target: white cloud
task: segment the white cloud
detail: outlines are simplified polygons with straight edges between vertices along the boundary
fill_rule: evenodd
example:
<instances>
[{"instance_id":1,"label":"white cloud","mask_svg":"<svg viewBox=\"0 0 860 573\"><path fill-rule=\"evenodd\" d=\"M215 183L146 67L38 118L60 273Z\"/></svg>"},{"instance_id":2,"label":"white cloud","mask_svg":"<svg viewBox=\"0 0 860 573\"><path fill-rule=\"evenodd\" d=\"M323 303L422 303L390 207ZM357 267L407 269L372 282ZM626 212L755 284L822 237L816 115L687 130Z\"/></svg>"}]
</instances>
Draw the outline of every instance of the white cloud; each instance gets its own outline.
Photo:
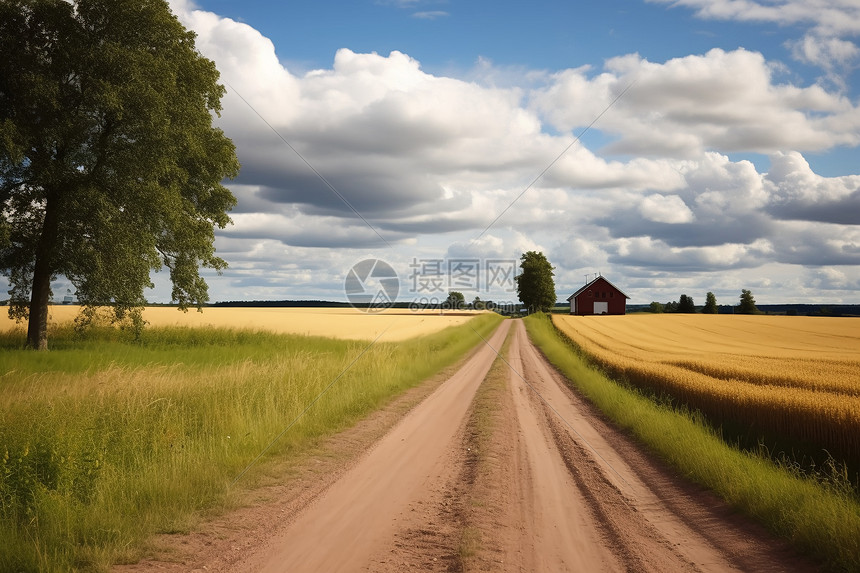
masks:
<instances>
[{"instance_id":1,"label":"white cloud","mask_svg":"<svg viewBox=\"0 0 860 573\"><path fill-rule=\"evenodd\" d=\"M860 4L854 0L654 0L649 1L689 7L696 10L697 16L704 19L731 20L746 22L772 23L782 26L801 26L807 30L802 39L787 42L794 58L800 61L820 67L825 71L824 79L838 88L845 88L846 81L860 55L860 48L854 43L843 38L860 35Z\"/></svg>"},{"instance_id":2,"label":"white cloud","mask_svg":"<svg viewBox=\"0 0 860 573\"><path fill-rule=\"evenodd\" d=\"M836 38L822 38L808 33L803 39L791 44L792 52L797 60L830 69L836 67L846 67L852 65L860 54L860 48L853 42Z\"/></svg>"},{"instance_id":3,"label":"white cloud","mask_svg":"<svg viewBox=\"0 0 860 573\"><path fill-rule=\"evenodd\" d=\"M616 135L618 139L607 147L608 152L653 156L694 157L709 149L730 152L752 151L767 153L783 149L824 150L839 145L857 145L860 141L857 107L840 95L829 93L820 86L802 88L774 83L771 67L761 54L740 49L728 52L715 48L706 54L676 58L663 63L652 63L634 54L608 60L605 72L589 79L584 68L557 73L548 87L533 94L532 106L556 128L565 131L581 129L590 123L626 86L633 86L595 126Z\"/></svg>"},{"instance_id":4,"label":"white cloud","mask_svg":"<svg viewBox=\"0 0 860 573\"><path fill-rule=\"evenodd\" d=\"M770 196L769 211L778 218L845 224L860 225L860 175L853 175L827 178L814 173L802 155L796 152L777 153L771 157L771 168L765 178Z\"/></svg>"},{"instance_id":5,"label":"white cloud","mask_svg":"<svg viewBox=\"0 0 860 573\"><path fill-rule=\"evenodd\" d=\"M649 0L658 3L668 3L674 6L685 6L696 10L699 17L707 19L732 20L751 22L767 22L783 25L808 25L825 35L853 35L860 34L860 4L853 0L664 0Z\"/></svg>"},{"instance_id":6,"label":"white cloud","mask_svg":"<svg viewBox=\"0 0 860 573\"><path fill-rule=\"evenodd\" d=\"M823 268L810 269L807 274L808 278L804 281L804 285L809 288L809 294L816 292L820 295L822 291L842 291L847 293L851 293L860 290L860 278L849 270L844 268L822 267ZM846 297L846 302L852 301L851 297Z\"/></svg>"},{"instance_id":7,"label":"white cloud","mask_svg":"<svg viewBox=\"0 0 860 573\"><path fill-rule=\"evenodd\" d=\"M703 271L718 268L750 268L760 265L764 260L763 256L772 250L771 244L765 240L760 240L750 244L727 244L705 247L672 247L664 242L646 237L638 237L627 239L621 239L616 243L615 254L609 258L611 263L647 267L658 266L663 269L670 269Z\"/></svg>"},{"instance_id":8,"label":"white cloud","mask_svg":"<svg viewBox=\"0 0 860 573\"><path fill-rule=\"evenodd\" d=\"M661 223L673 224L682 223L690 223L694 221L695 217L693 213L679 196L675 195L667 195L654 194L643 198L639 207L639 211L643 217L649 220Z\"/></svg>"},{"instance_id":9,"label":"white cloud","mask_svg":"<svg viewBox=\"0 0 860 573\"><path fill-rule=\"evenodd\" d=\"M774 259L785 263L810 266L852 266L860 265L860 229L856 226L833 224L826 225L801 221L781 221L774 225L774 244L775 248Z\"/></svg>"},{"instance_id":10,"label":"white cloud","mask_svg":"<svg viewBox=\"0 0 860 573\"><path fill-rule=\"evenodd\" d=\"M757 52L716 50L654 63L633 53L608 60L602 69L585 66L552 74L539 70L498 68L485 59L464 79L431 74L406 53L364 54L341 48L329 68L293 73L276 56L274 44L254 29L175 0L172 4L198 35L198 48L215 61L229 86L219 124L237 144L243 172L231 186L239 200L233 226L217 235L218 253L232 264L224 276L210 278L214 299L319 297L342 298L342 278L353 262L372 253L405 270L415 257L516 257L525 250L547 251L556 267L559 292L582 283L584 273L603 272L632 295L661 300L695 292L719 289L733 296L754 283L750 269L761 269L760 288L802 288L797 269L820 269L835 294L858 283L860 259L858 176L827 178L814 173L802 153L860 144L860 108L845 97L820 85L803 87L777 81L776 65ZM811 63L854 58L850 42L833 42L817 32L813 40L794 48ZM633 81L633 86L591 129L606 146L595 150L588 137L563 153L578 132L591 123ZM753 151L768 153L772 165L766 175L731 153ZM334 187L374 228L362 222L328 185ZM727 15L740 4L710 3ZM558 157L558 161L536 182L535 178ZM375 231L394 246L384 246ZM486 228L505 208L506 214Z\"/></svg>"},{"instance_id":11,"label":"white cloud","mask_svg":"<svg viewBox=\"0 0 860 573\"><path fill-rule=\"evenodd\" d=\"M516 232L504 237L488 233L478 238L468 241L460 241L452 243L447 249L446 258L450 259L465 258L496 259L505 259L518 258L519 254L529 251L546 251L546 248L536 243L530 238L521 233Z\"/></svg>"},{"instance_id":12,"label":"white cloud","mask_svg":"<svg viewBox=\"0 0 860 573\"><path fill-rule=\"evenodd\" d=\"M860 48L853 42L836 38L823 38L812 34L808 34L802 39L788 44L794 58L799 61L820 67L825 71L825 75L820 80L832 85L841 91L845 91L847 87L847 79L860 57Z\"/></svg>"}]
</instances>

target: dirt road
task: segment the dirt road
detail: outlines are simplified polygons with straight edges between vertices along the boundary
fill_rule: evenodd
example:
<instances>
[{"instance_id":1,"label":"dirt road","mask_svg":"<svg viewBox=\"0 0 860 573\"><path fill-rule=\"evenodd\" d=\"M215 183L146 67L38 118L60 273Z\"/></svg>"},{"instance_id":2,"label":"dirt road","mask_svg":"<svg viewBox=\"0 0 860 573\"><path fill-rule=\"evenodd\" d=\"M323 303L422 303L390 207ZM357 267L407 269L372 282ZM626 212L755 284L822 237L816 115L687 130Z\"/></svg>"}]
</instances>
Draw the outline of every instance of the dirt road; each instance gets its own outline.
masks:
<instances>
[{"instance_id":1,"label":"dirt road","mask_svg":"<svg viewBox=\"0 0 860 573\"><path fill-rule=\"evenodd\" d=\"M522 321L508 321L452 376L402 418L345 471L288 502L272 500L244 510L241 528L220 528L222 542L199 543L183 563L185 569L276 572L351 571L661 571L814 571L789 549L731 511L712 495L685 483L641 451L625 435L607 426L596 412L572 393L527 338ZM494 370L495 394L488 391L490 367L508 334L511 338L506 367ZM172 568L152 561L130 569ZM291 497L294 487L277 495ZM266 527L255 526L255 515ZM480 457L471 449L481 447ZM223 558L229 546L231 558Z\"/></svg>"},{"instance_id":2,"label":"dirt road","mask_svg":"<svg viewBox=\"0 0 860 573\"><path fill-rule=\"evenodd\" d=\"M516 321L509 355L511 400L520 432L515 448L508 448L510 461L518 470L513 478L521 507L510 511L498 528L513 527L519 531L517 552L508 551L508 564L495 570L524 571L798 571L815 570L796 559L784 545L773 541L760 529L733 514L715 497L684 483L646 455L625 436L607 425L593 409L572 393L527 338L522 322ZM518 504L504 504L515 509Z\"/></svg>"}]
</instances>

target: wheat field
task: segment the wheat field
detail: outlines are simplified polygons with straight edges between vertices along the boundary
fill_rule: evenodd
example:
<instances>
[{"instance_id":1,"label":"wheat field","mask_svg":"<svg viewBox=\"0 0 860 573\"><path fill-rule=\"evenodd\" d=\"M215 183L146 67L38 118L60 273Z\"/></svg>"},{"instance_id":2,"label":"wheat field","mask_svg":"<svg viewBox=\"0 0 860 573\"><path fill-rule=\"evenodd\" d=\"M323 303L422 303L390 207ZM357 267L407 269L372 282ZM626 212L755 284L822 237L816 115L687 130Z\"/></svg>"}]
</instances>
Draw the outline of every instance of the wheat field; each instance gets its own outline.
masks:
<instances>
[{"instance_id":1,"label":"wheat field","mask_svg":"<svg viewBox=\"0 0 860 573\"><path fill-rule=\"evenodd\" d=\"M194 308L183 313L174 307L146 307L142 316L151 326L174 326L228 328L262 330L282 334L295 334L328 337L349 340L373 340L382 335L380 341L400 341L437 332L451 326L463 324L478 313L471 311L448 312L441 314L437 311L424 311L414 312L404 309L390 309L380 313L368 313L349 308L209 307L198 313ZM81 308L75 305L54 305L49 308L49 324L58 325L73 321ZM19 326L3 311L0 315L0 333Z\"/></svg>"},{"instance_id":2,"label":"wheat field","mask_svg":"<svg viewBox=\"0 0 860 573\"><path fill-rule=\"evenodd\" d=\"M592 359L613 375L640 387L669 395L703 412L718 423L725 421L739 422L772 435L786 436L853 460L860 460L860 321L850 318L665 314L588 317L554 315L553 323Z\"/></svg>"}]
</instances>

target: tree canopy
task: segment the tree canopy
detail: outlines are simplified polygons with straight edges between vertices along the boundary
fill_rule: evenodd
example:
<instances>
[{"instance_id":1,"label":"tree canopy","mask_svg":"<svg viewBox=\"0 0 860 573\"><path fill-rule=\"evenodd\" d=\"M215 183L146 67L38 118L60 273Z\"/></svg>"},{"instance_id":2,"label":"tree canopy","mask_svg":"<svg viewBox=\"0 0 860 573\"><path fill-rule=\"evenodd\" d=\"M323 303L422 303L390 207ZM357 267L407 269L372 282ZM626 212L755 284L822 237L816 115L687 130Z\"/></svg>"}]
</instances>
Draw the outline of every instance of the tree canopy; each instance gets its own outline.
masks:
<instances>
[{"instance_id":1,"label":"tree canopy","mask_svg":"<svg viewBox=\"0 0 860 573\"><path fill-rule=\"evenodd\" d=\"M110 303L119 319L130 315L139 323L145 288L151 287L150 272L167 266L173 286L171 298L183 308L208 301L208 287L198 272L201 266L222 270L227 263L214 254L214 228L227 226L235 198L221 181L238 174L239 166L232 141L211 124L225 92L214 64L195 49L194 34L184 28L162 0L4 0L0 5L0 169L0 270L10 281L10 317L29 320L28 345L46 349L47 308L52 280L64 275L76 287L78 300L89 309Z\"/></svg>"},{"instance_id":2,"label":"tree canopy","mask_svg":"<svg viewBox=\"0 0 860 573\"><path fill-rule=\"evenodd\" d=\"M676 312L681 313L696 313L695 305L692 297L687 296L686 294L682 294L679 299Z\"/></svg>"},{"instance_id":3,"label":"tree canopy","mask_svg":"<svg viewBox=\"0 0 860 573\"><path fill-rule=\"evenodd\" d=\"M456 291L450 291L446 299L443 304L448 307L456 310L463 309L465 305L465 297L462 292Z\"/></svg>"},{"instance_id":4,"label":"tree canopy","mask_svg":"<svg viewBox=\"0 0 860 573\"><path fill-rule=\"evenodd\" d=\"M702 310L702 313L709 314L717 314L718 310L716 298L713 292L708 292L706 295L706 301L705 305Z\"/></svg>"},{"instance_id":5,"label":"tree canopy","mask_svg":"<svg viewBox=\"0 0 860 573\"><path fill-rule=\"evenodd\" d=\"M519 299L531 312L541 311L548 312L553 308L556 302L556 297L554 281L554 269L542 252L529 251L522 255L520 264L521 272L515 279L517 284L517 291Z\"/></svg>"},{"instance_id":6,"label":"tree canopy","mask_svg":"<svg viewBox=\"0 0 860 573\"><path fill-rule=\"evenodd\" d=\"M741 314L758 314L761 312L756 308L755 300L750 290L742 289L742 292L740 296L740 303L738 311Z\"/></svg>"}]
</instances>

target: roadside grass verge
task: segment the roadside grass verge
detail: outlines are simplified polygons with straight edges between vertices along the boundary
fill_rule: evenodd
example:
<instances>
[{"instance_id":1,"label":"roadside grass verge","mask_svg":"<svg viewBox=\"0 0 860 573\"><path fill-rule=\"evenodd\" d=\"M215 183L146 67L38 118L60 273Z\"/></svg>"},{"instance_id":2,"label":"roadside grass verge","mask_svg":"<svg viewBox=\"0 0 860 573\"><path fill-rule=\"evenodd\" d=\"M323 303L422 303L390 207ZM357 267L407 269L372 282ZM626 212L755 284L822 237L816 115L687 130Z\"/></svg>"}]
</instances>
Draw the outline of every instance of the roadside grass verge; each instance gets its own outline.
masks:
<instances>
[{"instance_id":1,"label":"roadside grass verge","mask_svg":"<svg viewBox=\"0 0 860 573\"><path fill-rule=\"evenodd\" d=\"M348 427L404 391L464 357L479 342L497 326L501 317L485 313L462 325L399 343L371 343L225 329L148 328L136 343L131 333L105 327L82 338L69 328L50 332L52 351L43 354L20 349L14 335L0 337L0 571L104 571L114 564L139 560L148 537L154 534L189 531L205 513L229 506L238 489L253 487L273 464L306 452L322 439ZM263 457L242 476L242 472L265 450Z\"/></svg>"},{"instance_id":2,"label":"roadside grass verge","mask_svg":"<svg viewBox=\"0 0 860 573\"><path fill-rule=\"evenodd\" d=\"M761 457L732 448L696 412L674 409L668 404L657 403L636 390L616 383L587 365L573 345L556 330L548 316L534 315L525 319L529 335L549 360L578 390L619 427L629 432L687 478L714 491L737 509L762 523L775 534L788 540L802 552L812 556L833 571L860 571L860 503L848 484L839 482L823 483Z\"/></svg>"}]
</instances>

